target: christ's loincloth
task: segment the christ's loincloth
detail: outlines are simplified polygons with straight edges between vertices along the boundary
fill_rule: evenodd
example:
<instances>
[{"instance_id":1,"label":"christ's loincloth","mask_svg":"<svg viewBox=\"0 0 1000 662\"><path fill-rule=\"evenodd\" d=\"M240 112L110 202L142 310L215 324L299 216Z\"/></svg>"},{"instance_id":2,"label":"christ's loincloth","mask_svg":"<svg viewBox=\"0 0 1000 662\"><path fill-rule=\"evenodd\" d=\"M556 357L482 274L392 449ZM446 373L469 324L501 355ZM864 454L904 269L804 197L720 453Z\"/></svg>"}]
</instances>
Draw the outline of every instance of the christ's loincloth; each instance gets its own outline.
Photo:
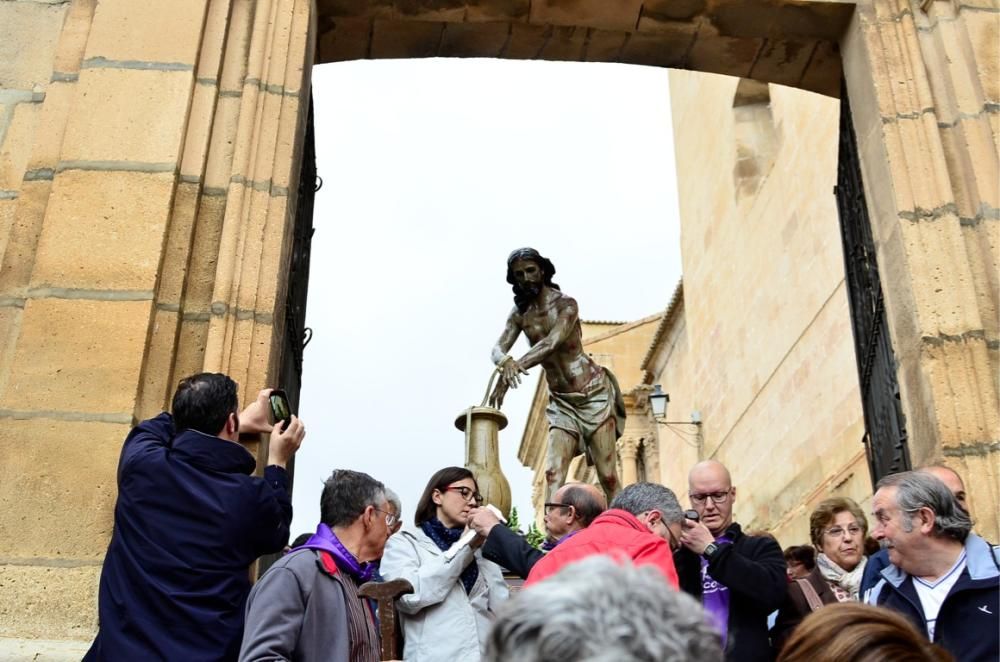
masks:
<instances>
[{"instance_id":1,"label":"christ's loincloth","mask_svg":"<svg viewBox=\"0 0 1000 662\"><path fill-rule=\"evenodd\" d=\"M620 388L613 374L603 367L601 374L590 382L582 393L561 393L549 392L549 402L545 410L550 429L555 428L565 431L575 437L578 443L577 454L586 453L588 465L593 463L589 450L590 443L594 433L611 418L615 419L616 439L622 435L625 423L625 407Z\"/></svg>"}]
</instances>

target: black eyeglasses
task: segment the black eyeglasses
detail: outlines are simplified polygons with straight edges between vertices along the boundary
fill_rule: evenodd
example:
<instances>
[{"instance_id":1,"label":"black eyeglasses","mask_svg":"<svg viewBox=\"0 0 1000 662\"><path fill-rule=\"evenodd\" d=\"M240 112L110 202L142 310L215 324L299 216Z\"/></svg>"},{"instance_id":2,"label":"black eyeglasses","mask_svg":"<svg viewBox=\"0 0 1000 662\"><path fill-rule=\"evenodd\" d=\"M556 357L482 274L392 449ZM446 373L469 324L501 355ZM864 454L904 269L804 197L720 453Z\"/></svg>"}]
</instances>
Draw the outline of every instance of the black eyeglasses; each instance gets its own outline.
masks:
<instances>
[{"instance_id":1,"label":"black eyeglasses","mask_svg":"<svg viewBox=\"0 0 1000 662\"><path fill-rule=\"evenodd\" d=\"M689 495L692 501L699 504L704 503L710 498L715 504L723 504L727 502L732 492L732 488L727 489L729 490L718 492L697 494L693 493Z\"/></svg>"},{"instance_id":2,"label":"black eyeglasses","mask_svg":"<svg viewBox=\"0 0 1000 662\"><path fill-rule=\"evenodd\" d=\"M554 509L561 508L574 508L574 505L555 502L548 502L543 504L545 514L549 514Z\"/></svg>"},{"instance_id":3,"label":"black eyeglasses","mask_svg":"<svg viewBox=\"0 0 1000 662\"><path fill-rule=\"evenodd\" d=\"M445 491L453 491L458 492L462 499L468 502L474 502L478 505L482 504L484 500L481 494L465 486L448 486L442 489Z\"/></svg>"}]
</instances>

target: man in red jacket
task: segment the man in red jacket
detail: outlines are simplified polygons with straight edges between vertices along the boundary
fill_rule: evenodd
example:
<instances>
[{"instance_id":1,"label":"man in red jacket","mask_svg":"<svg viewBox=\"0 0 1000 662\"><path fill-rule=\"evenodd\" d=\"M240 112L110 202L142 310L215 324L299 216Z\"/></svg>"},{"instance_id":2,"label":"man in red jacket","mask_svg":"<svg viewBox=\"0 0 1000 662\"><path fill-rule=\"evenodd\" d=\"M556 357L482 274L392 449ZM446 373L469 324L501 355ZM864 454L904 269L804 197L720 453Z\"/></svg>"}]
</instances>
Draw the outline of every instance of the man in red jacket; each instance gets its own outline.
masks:
<instances>
[{"instance_id":1,"label":"man in red jacket","mask_svg":"<svg viewBox=\"0 0 1000 662\"><path fill-rule=\"evenodd\" d=\"M673 492L664 486L652 483L636 483L625 488L613 500L609 509L596 518L591 525L563 542L534 565L525 582L525 586L536 583L557 572L563 567L576 561L597 554L604 554L619 559L627 559L637 565L654 565L672 587L678 588L678 578L671 553L678 547L682 527L683 513Z\"/></svg>"}]
</instances>

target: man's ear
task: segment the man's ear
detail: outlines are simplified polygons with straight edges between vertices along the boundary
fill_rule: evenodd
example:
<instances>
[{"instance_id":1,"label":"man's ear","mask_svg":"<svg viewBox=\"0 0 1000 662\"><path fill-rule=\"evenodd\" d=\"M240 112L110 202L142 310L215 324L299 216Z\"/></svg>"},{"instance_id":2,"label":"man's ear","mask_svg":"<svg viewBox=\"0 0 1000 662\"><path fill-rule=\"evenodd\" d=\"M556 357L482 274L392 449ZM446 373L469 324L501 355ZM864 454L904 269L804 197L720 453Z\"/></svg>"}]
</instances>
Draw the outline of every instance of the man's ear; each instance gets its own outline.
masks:
<instances>
[{"instance_id":1,"label":"man's ear","mask_svg":"<svg viewBox=\"0 0 1000 662\"><path fill-rule=\"evenodd\" d=\"M936 517L934 511L928 507L922 507L917 511L916 516L919 520L919 527L921 532L927 534L931 533L933 531Z\"/></svg>"},{"instance_id":2,"label":"man's ear","mask_svg":"<svg viewBox=\"0 0 1000 662\"><path fill-rule=\"evenodd\" d=\"M226 432L236 438L238 438L239 430L239 419L237 413L230 413L226 421Z\"/></svg>"}]
</instances>

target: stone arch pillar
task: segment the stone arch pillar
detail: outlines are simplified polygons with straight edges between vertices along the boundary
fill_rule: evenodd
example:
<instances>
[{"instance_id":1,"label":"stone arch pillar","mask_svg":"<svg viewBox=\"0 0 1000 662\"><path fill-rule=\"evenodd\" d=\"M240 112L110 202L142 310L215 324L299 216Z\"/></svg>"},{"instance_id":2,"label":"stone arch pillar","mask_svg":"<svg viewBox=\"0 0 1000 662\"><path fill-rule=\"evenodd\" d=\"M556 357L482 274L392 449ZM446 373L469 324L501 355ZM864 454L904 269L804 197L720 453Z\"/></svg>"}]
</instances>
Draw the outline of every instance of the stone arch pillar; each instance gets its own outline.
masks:
<instances>
[{"instance_id":1,"label":"stone arch pillar","mask_svg":"<svg viewBox=\"0 0 1000 662\"><path fill-rule=\"evenodd\" d=\"M36 37L52 55L37 54L16 77L32 87L17 160L2 162L0 246L0 421L0 541L0 575L6 602L0 637L87 640L95 631L97 578L111 531L116 465L121 444L133 421L163 409L177 377L203 369L226 371L241 383L243 400L275 373L283 314L283 265L287 262L300 146L308 104L309 76L315 50L315 11L311 0L194 0L139 6L125 0L71 0L56 7L41 3L20 3L28 32L43 25L50 31Z\"/></svg>"},{"instance_id":2,"label":"stone arch pillar","mask_svg":"<svg viewBox=\"0 0 1000 662\"><path fill-rule=\"evenodd\" d=\"M868 204L891 330L913 465L943 460L966 476L975 510L983 516L979 524L986 536L996 538L1000 508L1000 404L996 378L1000 364L997 245L1000 241L1000 157L997 150L1000 131L1000 81L995 54L1000 19L994 2L959 3L948 0L878 0L859 4L841 45Z\"/></svg>"}]
</instances>

